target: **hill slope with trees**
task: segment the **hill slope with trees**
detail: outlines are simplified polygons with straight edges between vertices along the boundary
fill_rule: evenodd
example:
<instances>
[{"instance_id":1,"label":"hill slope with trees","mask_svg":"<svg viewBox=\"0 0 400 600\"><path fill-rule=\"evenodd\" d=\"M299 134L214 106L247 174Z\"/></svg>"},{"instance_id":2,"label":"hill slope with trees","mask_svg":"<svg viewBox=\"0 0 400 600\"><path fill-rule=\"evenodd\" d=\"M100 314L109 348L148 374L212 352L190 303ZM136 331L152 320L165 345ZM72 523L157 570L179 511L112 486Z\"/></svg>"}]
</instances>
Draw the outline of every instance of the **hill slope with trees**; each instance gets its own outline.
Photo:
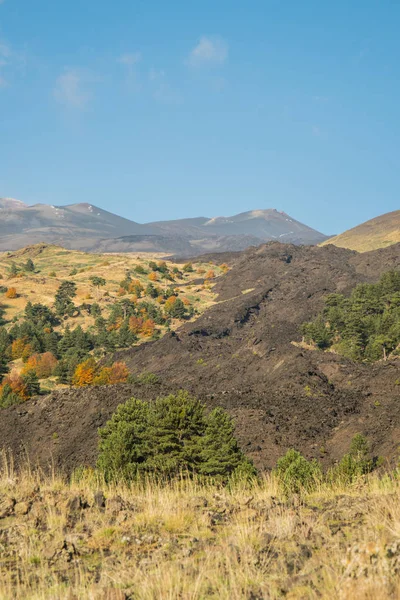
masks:
<instances>
[{"instance_id":1,"label":"hill slope with trees","mask_svg":"<svg viewBox=\"0 0 400 600\"><path fill-rule=\"evenodd\" d=\"M367 364L351 360L336 353L323 351L302 343L302 325L318 317L330 294L341 294L348 298L357 284L376 284L385 272L400 270L399 246L362 254L334 247L300 247L271 243L224 259L232 268L216 280L213 290L218 295L214 304L195 320L187 323L158 340L114 353L112 361L125 363L132 376L132 383L64 390L3 410L0 426L1 440L17 454L23 443L34 460L47 465L50 453L56 465L68 471L81 464L94 464L97 456L97 429L105 424L120 403L134 396L147 401L185 388L211 408L222 406L235 419L237 436L241 446L259 468L270 468L288 448L296 447L308 458L319 458L325 466L334 463L347 451L350 441L356 433L362 433L370 442L373 455L397 462L400 419L400 362L396 357Z\"/></svg>"}]
</instances>

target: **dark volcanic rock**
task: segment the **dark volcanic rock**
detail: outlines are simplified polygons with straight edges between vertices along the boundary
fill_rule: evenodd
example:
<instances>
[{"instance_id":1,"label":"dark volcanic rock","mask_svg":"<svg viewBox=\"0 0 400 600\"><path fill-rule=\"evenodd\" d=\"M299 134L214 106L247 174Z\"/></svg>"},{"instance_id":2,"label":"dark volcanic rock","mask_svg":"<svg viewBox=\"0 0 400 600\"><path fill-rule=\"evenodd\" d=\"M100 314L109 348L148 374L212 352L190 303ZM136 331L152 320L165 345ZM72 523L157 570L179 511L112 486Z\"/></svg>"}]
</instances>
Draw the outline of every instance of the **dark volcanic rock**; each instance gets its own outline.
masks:
<instances>
[{"instance_id":1,"label":"dark volcanic rock","mask_svg":"<svg viewBox=\"0 0 400 600\"><path fill-rule=\"evenodd\" d=\"M16 455L25 447L33 460L43 465L53 462L68 471L80 464L93 464L96 456L97 430L110 416L117 405L133 395L148 400L184 387L206 402L209 407L223 405L234 417L237 424L237 434L243 448L252 456L259 467L270 468L287 448L296 447L309 457L319 458L327 465L340 458L348 449L352 435L360 431L369 438L374 454L393 459L397 457L400 422L400 386L395 384L400 377L400 362L396 360L369 365L353 363L335 354L301 348L300 324L316 315L323 305L323 297L330 292L348 293L358 282L373 282L388 269L400 267L400 245L362 255L332 246L319 247L298 247L272 243L234 256L232 269L217 281L218 302L199 318L160 340L116 354L117 360L125 360L132 373L153 372L160 376L161 384L150 386L121 385L109 387L62 391L1 411L0 436L3 446L10 447ZM52 436L55 431L59 435L55 441Z\"/></svg>"}]
</instances>

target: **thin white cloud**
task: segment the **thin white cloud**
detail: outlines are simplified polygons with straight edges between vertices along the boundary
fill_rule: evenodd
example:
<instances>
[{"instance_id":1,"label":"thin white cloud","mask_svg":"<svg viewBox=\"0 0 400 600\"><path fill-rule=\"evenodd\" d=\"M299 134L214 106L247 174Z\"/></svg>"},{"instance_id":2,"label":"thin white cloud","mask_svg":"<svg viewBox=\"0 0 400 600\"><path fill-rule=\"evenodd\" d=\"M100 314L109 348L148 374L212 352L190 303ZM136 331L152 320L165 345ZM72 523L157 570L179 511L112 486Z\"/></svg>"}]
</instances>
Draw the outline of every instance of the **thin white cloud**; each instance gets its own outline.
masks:
<instances>
[{"instance_id":1,"label":"thin white cloud","mask_svg":"<svg viewBox=\"0 0 400 600\"><path fill-rule=\"evenodd\" d=\"M140 52L136 52L134 53L127 53L120 56L117 60L118 63L131 67L140 62L142 57Z\"/></svg>"},{"instance_id":2,"label":"thin white cloud","mask_svg":"<svg viewBox=\"0 0 400 600\"><path fill-rule=\"evenodd\" d=\"M227 43L221 38L214 38L203 36L200 39L197 45L192 49L186 62L189 66L194 68L206 66L221 66L227 61L229 50Z\"/></svg>"},{"instance_id":3,"label":"thin white cloud","mask_svg":"<svg viewBox=\"0 0 400 600\"><path fill-rule=\"evenodd\" d=\"M85 108L92 96L89 85L97 80L93 75L86 71L81 69L71 68L66 68L62 74L57 78L53 92L55 99L61 104L69 108L81 109Z\"/></svg>"}]
</instances>

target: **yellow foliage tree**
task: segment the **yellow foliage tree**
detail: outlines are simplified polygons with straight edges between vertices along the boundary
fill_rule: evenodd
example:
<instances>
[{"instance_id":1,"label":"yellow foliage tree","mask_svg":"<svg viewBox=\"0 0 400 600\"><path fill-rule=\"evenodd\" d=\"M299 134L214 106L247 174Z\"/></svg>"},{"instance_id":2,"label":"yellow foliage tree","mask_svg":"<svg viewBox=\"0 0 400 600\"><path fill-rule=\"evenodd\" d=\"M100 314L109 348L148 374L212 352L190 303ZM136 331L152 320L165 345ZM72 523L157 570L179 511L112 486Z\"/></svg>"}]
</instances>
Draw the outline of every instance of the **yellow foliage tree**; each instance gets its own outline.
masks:
<instances>
[{"instance_id":1,"label":"yellow foliage tree","mask_svg":"<svg viewBox=\"0 0 400 600\"><path fill-rule=\"evenodd\" d=\"M85 361L81 363L76 367L75 372L73 378L73 384L78 387L82 387L92 385L96 374L96 361L92 358L90 358Z\"/></svg>"},{"instance_id":2,"label":"yellow foliage tree","mask_svg":"<svg viewBox=\"0 0 400 600\"><path fill-rule=\"evenodd\" d=\"M12 360L16 360L22 357L23 355L26 344L26 339L24 338L20 338L18 339L17 339L12 342L11 350Z\"/></svg>"}]
</instances>

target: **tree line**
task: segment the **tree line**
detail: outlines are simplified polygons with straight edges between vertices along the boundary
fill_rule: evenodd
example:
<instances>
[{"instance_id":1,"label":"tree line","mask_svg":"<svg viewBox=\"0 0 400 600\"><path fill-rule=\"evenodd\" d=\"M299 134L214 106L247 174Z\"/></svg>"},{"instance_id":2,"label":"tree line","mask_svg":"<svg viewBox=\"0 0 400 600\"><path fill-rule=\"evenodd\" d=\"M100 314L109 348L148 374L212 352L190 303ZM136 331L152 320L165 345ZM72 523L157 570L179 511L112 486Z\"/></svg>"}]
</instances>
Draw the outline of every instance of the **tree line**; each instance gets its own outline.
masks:
<instances>
[{"instance_id":1,"label":"tree line","mask_svg":"<svg viewBox=\"0 0 400 600\"><path fill-rule=\"evenodd\" d=\"M331 349L355 361L376 361L398 353L400 341L400 272L392 270L383 275L377 284L358 284L349 296L335 293L327 295L323 310L315 319L302 325L301 330L306 342L315 344L319 348L323 350Z\"/></svg>"}]
</instances>

